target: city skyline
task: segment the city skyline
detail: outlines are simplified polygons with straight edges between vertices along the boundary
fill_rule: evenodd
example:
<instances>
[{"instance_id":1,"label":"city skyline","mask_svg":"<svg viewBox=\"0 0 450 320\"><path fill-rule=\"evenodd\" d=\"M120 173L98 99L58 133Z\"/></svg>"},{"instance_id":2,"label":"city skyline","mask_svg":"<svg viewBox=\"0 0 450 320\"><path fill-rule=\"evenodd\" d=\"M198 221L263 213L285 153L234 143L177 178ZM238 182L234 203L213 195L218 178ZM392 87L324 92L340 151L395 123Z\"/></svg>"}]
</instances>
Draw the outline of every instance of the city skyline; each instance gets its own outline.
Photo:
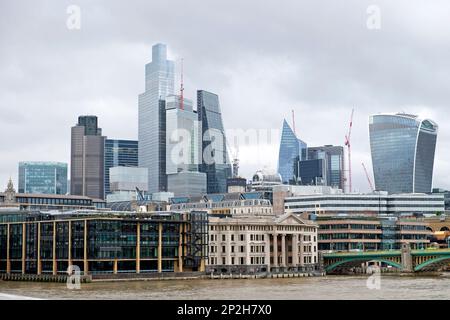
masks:
<instances>
[{"instance_id":1,"label":"city skyline","mask_svg":"<svg viewBox=\"0 0 450 320\"><path fill-rule=\"evenodd\" d=\"M353 146L354 189L366 192L369 188L360 162L371 168L368 120L371 114L402 111L437 120L444 118L448 82L443 71L449 62L438 59L443 52L448 52L448 35L444 33L447 23L439 13L426 29L415 28L414 19L423 19L437 8L431 4L411 8L407 13L392 4L380 3L383 20L381 30L373 31L366 29L366 3L344 10L330 3L324 13L314 9L316 23L291 20L290 9L306 19L315 6L302 4L282 9L292 30L306 26L308 31L292 41L275 27L282 22L276 14L268 25L255 24L246 28L237 20L236 26L226 23L231 31L226 31L211 19L206 22L226 42L204 41L203 37L194 38L196 26L189 26L184 39L178 36L174 26L168 27L159 20L150 22L139 15L133 20L131 11L118 7L115 2L108 3L108 15L99 14L102 4L93 5L80 1L83 19L80 31L69 31L65 25L65 4L53 6L34 19L45 23L31 29L28 19L33 12L33 7L22 7L19 3L5 4L6 20L15 19L19 28L0 32L2 69L6 72L0 76L0 105L6 116L1 121L0 134L7 137L13 132L21 132L16 141L6 141L0 168L0 179L5 185L11 175L17 186L17 166L19 161L36 160L70 162L70 128L79 114L96 114L105 136L137 140L137 95L143 91L142 66L150 60L151 46L159 41L168 45L170 58L178 69L180 58L184 57L186 97L194 100L196 89L204 89L219 94L225 128L263 128L279 130L279 125L284 117L289 120L290 110L295 109L298 135L310 145L343 145L351 109L355 107ZM257 153L253 148L240 147L241 173L248 179L265 165L276 170L279 141L275 141L270 147ZM450 188L444 176L450 168L446 153L450 129L440 122L433 187ZM353 46L332 41L332 36L319 39L314 37L321 29L325 32L342 32L358 49L366 46L374 51L356 50L351 59L344 56ZM256 37L247 46L245 35L254 34L254 28L261 28L271 40L280 36L281 46L268 47L263 39ZM115 25L122 13L127 21L136 21L122 34L124 24ZM323 56L330 49L338 54L336 65ZM151 17L166 8L163 4L148 7ZM263 158L260 165L245 165L251 155ZM25 56L21 56L17 46L31 39ZM245 31L243 37L227 38L239 26ZM269 16L272 6L261 7L263 16ZM391 41L400 41L393 51L385 45ZM250 5L244 5L242 14L250 13ZM109 34L98 43L92 40ZM320 83L322 91L311 90ZM56 43L48 45L47 36ZM104 30L102 25L112 29ZM404 17L399 23L398 16Z\"/></svg>"}]
</instances>

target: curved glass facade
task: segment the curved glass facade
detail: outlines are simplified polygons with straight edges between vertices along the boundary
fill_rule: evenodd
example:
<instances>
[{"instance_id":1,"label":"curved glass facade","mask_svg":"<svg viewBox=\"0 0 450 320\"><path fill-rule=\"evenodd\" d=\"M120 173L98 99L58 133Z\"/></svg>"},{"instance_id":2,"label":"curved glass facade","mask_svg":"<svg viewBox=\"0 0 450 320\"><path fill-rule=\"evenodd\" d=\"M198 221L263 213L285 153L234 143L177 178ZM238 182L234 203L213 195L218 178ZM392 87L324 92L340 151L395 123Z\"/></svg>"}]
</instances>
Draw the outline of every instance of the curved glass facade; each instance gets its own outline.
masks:
<instances>
[{"instance_id":1,"label":"curved glass facade","mask_svg":"<svg viewBox=\"0 0 450 320\"><path fill-rule=\"evenodd\" d=\"M295 160L302 160L306 159L306 150L307 146L306 143L296 137L295 133L293 131L286 121L285 119L283 123L282 135L280 145L278 165L278 173L281 175L283 183L289 183L294 177L294 166Z\"/></svg>"},{"instance_id":2,"label":"curved glass facade","mask_svg":"<svg viewBox=\"0 0 450 320\"><path fill-rule=\"evenodd\" d=\"M218 95L202 90L197 90L197 102L198 120L201 121L202 127L202 162L200 166L200 171L207 174L207 193L223 193L227 191L227 178L231 178L232 172L227 150L227 144ZM214 161L206 161L203 155L209 150Z\"/></svg>"},{"instance_id":3,"label":"curved glass facade","mask_svg":"<svg viewBox=\"0 0 450 320\"><path fill-rule=\"evenodd\" d=\"M438 126L430 120L421 120L416 116L405 114L399 114L391 115L385 114L375 115L370 117L369 131L374 176L376 189L386 191L390 193L430 193L432 188L432 180L434 159Z\"/></svg>"}]
</instances>

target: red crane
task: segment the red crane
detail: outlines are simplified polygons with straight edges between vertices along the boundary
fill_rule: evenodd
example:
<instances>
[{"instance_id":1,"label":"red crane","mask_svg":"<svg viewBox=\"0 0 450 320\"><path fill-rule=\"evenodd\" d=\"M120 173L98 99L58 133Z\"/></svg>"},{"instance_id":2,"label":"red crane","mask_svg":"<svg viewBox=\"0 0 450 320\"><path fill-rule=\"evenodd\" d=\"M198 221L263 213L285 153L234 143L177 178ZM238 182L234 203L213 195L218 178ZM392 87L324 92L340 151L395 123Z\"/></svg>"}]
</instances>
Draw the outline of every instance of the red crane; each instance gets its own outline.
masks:
<instances>
[{"instance_id":1,"label":"red crane","mask_svg":"<svg viewBox=\"0 0 450 320\"><path fill-rule=\"evenodd\" d=\"M350 121L348 134L345 137L345 146L347 146L348 150L348 192L351 193L352 191L352 177L351 158L351 136L353 121L354 109L352 109L351 117Z\"/></svg>"},{"instance_id":2,"label":"red crane","mask_svg":"<svg viewBox=\"0 0 450 320\"><path fill-rule=\"evenodd\" d=\"M366 177L372 192L375 190L373 186L373 184L371 180L365 165L366 164L362 163L363 168L365 172Z\"/></svg>"}]
</instances>

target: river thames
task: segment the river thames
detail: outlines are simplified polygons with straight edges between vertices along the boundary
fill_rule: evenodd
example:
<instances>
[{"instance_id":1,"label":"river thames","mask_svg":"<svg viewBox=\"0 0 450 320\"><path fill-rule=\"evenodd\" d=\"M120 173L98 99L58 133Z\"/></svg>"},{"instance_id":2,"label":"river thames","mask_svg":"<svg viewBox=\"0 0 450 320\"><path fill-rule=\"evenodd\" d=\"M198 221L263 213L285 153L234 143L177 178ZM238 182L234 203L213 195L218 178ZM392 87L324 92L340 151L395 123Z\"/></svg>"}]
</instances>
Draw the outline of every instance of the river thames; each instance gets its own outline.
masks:
<instances>
[{"instance_id":1,"label":"river thames","mask_svg":"<svg viewBox=\"0 0 450 320\"><path fill-rule=\"evenodd\" d=\"M23 296L31 298L50 299L143 299L204 300L212 299L229 300L263 300L342 299L370 299L450 299L450 277L446 276L433 277L381 275L379 286L367 285L369 276L333 276L302 278L234 280L183 280L96 282L81 285L81 290L68 290L65 284L55 283L16 282L0 281L0 299L13 299Z\"/></svg>"}]
</instances>

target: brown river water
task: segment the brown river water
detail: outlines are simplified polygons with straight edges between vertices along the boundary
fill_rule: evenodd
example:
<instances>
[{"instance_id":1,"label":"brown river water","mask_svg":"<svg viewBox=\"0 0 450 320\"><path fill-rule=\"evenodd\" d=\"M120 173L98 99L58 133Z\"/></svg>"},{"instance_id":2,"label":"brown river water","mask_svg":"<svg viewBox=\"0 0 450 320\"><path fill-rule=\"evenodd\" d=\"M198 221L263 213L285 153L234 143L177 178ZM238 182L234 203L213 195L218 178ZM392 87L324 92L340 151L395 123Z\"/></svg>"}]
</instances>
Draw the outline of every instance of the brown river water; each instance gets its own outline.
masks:
<instances>
[{"instance_id":1,"label":"brown river water","mask_svg":"<svg viewBox=\"0 0 450 320\"><path fill-rule=\"evenodd\" d=\"M15 299L23 296L31 298L50 299L163 299L185 300L208 299L233 300L246 300L267 299L271 300L316 299L450 299L450 276L405 276L381 275L378 287L370 289L367 285L368 276L333 276L306 278L301 278L234 280L182 280L98 282L86 284L81 284L81 290L68 290L65 284L55 283L15 282L0 281L0 299Z\"/></svg>"}]
</instances>

